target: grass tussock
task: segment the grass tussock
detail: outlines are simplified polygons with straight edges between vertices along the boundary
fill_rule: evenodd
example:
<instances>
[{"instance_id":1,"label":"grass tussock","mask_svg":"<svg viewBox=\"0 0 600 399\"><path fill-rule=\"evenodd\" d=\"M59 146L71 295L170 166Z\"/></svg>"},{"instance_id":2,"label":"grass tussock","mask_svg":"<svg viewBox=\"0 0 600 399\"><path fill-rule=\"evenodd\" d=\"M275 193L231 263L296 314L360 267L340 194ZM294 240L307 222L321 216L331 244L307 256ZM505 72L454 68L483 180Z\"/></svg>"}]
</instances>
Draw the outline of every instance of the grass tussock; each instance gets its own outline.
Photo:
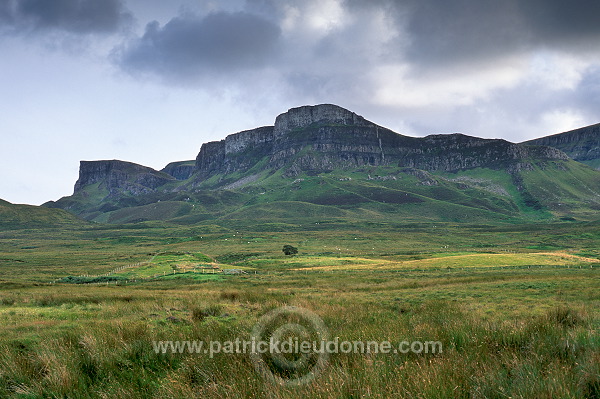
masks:
<instances>
[{"instance_id":1,"label":"grass tussock","mask_svg":"<svg viewBox=\"0 0 600 399\"><path fill-rule=\"evenodd\" d=\"M191 310L192 320L199 322L203 321L208 317L217 317L221 315L223 311L223 306L216 304L203 307L193 307Z\"/></svg>"},{"instance_id":2,"label":"grass tussock","mask_svg":"<svg viewBox=\"0 0 600 399\"><path fill-rule=\"evenodd\" d=\"M566 328L572 328L577 326L586 324L587 315L580 311L571 307L563 305L552 308L547 313L543 320L553 324Z\"/></svg>"}]
</instances>

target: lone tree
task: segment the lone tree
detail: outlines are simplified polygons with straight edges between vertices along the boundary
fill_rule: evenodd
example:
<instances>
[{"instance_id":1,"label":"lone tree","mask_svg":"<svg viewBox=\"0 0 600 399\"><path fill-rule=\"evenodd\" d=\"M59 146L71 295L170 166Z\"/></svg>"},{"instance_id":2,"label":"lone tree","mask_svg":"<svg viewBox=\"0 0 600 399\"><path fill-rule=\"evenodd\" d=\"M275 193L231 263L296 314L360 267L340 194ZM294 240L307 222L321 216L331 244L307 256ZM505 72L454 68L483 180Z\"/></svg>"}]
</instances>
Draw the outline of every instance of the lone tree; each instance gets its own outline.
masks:
<instances>
[{"instance_id":1,"label":"lone tree","mask_svg":"<svg viewBox=\"0 0 600 399\"><path fill-rule=\"evenodd\" d=\"M296 247L289 245L284 245L282 251L283 251L285 255L294 255L298 253L298 249Z\"/></svg>"}]
</instances>

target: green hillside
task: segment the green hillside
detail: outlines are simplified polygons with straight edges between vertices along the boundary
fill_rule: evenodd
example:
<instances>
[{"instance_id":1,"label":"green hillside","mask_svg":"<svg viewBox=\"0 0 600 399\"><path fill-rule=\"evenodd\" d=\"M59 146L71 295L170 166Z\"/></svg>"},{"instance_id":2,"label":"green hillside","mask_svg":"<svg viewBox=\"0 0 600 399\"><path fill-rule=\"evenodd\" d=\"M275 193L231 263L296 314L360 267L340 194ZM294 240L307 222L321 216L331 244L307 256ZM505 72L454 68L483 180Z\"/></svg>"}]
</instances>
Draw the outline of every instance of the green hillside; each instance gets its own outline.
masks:
<instances>
[{"instance_id":1,"label":"green hillside","mask_svg":"<svg viewBox=\"0 0 600 399\"><path fill-rule=\"evenodd\" d=\"M595 220L600 206L600 173L585 165L570 161L530 162L520 170L479 168L454 172L429 172L412 168L376 167L353 170L340 169L321 173L303 173L293 177L286 177L281 170L255 175L249 179L238 173L232 175L216 175L192 191L174 191L157 192L144 195L123 195L112 199L98 184L87 186L74 196L64 198L56 203L89 220L106 223L126 223L156 220L171 221L181 224L191 224L209 220L236 220L242 223L316 223L325 219L333 219L346 221L359 220L478 222L511 222L561 219ZM215 181L226 182L231 189L219 189L213 187Z\"/></svg>"},{"instance_id":2,"label":"green hillside","mask_svg":"<svg viewBox=\"0 0 600 399\"><path fill-rule=\"evenodd\" d=\"M65 227L71 225L75 226L87 223L72 214L61 209L50 209L43 207L28 205L12 204L4 200L0 200L0 229L5 230L28 228L55 227Z\"/></svg>"}]
</instances>

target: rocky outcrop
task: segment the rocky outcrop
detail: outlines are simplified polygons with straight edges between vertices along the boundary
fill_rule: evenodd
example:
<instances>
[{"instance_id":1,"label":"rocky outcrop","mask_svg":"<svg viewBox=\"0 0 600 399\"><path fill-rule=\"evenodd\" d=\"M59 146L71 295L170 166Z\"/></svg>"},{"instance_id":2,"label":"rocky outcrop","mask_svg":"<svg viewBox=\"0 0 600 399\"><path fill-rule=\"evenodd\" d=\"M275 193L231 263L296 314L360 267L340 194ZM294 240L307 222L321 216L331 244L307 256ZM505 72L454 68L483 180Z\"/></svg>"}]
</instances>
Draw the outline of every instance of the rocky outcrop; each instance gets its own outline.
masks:
<instances>
[{"instance_id":1,"label":"rocky outcrop","mask_svg":"<svg viewBox=\"0 0 600 399\"><path fill-rule=\"evenodd\" d=\"M74 195L82 190L87 186L99 183L99 188L106 188L109 192L109 196L118 196L124 193L135 195L146 194L167 183L176 180L172 176L138 164L116 160L103 160L99 161L80 161L79 177L74 188Z\"/></svg>"},{"instance_id":2,"label":"rocky outcrop","mask_svg":"<svg viewBox=\"0 0 600 399\"><path fill-rule=\"evenodd\" d=\"M336 168L345 168L386 163L384 149L394 144L399 140L410 141L415 139L402 136L380 127L358 115L335 105L323 105L294 108L276 118L275 125L244 131L228 136L224 140L203 144L196 161L196 171L198 179L202 180L216 173L226 174L250 169L260 162L264 162L266 168L277 169L285 166L293 170L326 170Z\"/></svg>"},{"instance_id":3,"label":"rocky outcrop","mask_svg":"<svg viewBox=\"0 0 600 399\"><path fill-rule=\"evenodd\" d=\"M210 142L203 144L196 159L195 169L194 173L197 173L197 179L201 180L217 173L227 174L240 170L248 170L259 160L263 157L271 153L272 149L273 135L273 127L269 126L245 131L230 135L224 139L219 141Z\"/></svg>"},{"instance_id":4,"label":"rocky outcrop","mask_svg":"<svg viewBox=\"0 0 600 399\"><path fill-rule=\"evenodd\" d=\"M171 162L164 168L160 171L166 173L171 176L178 180L185 180L189 178L193 173L195 169L195 163L192 159L192 161L185 161Z\"/></svg>"},{"instance_id":5,"label":"rocky outcrop","mask_svg":"<svg viewBox=\"0 0 600 399\"><path fill-rule=\"evenodd\" d=\"M299 129L304 129L312 125L331 125L376 126L371 122L367 121L363 117L341 107L330 104L323 104L316 106L304 106L290 109L285 113L281 114L276 118L274 128L274 135L277 137Z\"/></svg>"},{"instance_id":6,"label":"rocky outcrop","mask_svg":"<svg viewBox=\"0 0 600 399\"><path fill-rule=\"evenodd\" d=\"M559 149L576 161L588 161L600 159L600 124L596 124L566 132L527 141L523 144L550 146Z\"/></svg>"},{"instance_id":7,"label":"rocky outcrop","mask_svg":"<svg viewBox=\"0 0 600 399\"><path fill-rule=\"evenodd\" d=\"M258 146L268 148L274 140L274 130L272 126L267 126L245 131L227 136L223 141L225 152L225 154L230 154L239 153L254 148Z\"/></svg>"},{"instance_id":8,"label":"rocky outcrop","mask_svg":"<svg viewBox=\"0 0 600 399\"><path fill-rule=\"evenodd\" d=\"M514 164L526 159L547 160L567 160L568 156L555 148L540 146L533 146L511 143L505 140L497 139L485 139L459 134L428 135L423 139L417 149L409 149L399 162L399 166L403 166L432 171L453 171L470 169L482 167L495 168L509 168Z\"/></svg>"},{"instance_id":9,"label":"rocky outcrop","mask_svg":"<svg viewBox=\"0 0 600 399\"><path fill-rule=\"evenodd\" d=\"M275 125L244 131L227 136L224 140L203 144L196 160L196 171L199 181L217 173L227 174L238 171L245 171L255 166L258 162L266 160L266 167L274 169L286 166L293 159L293 164L302 169L319 169L324 170L338 167L353 167L375 162L380 159L382 152L380 139L369 139L380 128L356 114L335 105L326 104L315 106L306 106L292 109L276 118ZM320 156L316 157L311 154L299 154L307 146L311 146Z\"/></svg>"}]
</instances>

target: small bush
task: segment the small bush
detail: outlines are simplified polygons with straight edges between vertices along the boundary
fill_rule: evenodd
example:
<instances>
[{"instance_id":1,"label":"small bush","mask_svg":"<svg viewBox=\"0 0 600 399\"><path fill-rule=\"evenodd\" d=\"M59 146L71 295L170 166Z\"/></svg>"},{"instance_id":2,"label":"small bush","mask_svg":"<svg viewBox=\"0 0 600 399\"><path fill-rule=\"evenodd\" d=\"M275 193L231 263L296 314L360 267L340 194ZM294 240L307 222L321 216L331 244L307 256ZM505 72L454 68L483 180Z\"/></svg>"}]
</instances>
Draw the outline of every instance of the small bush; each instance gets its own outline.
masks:
<instances>
[{"instance_id":1,"label":"small bush","mask_svg":"<svg viewBox=\"0 0 600 399\"><path fill-rule=\"evenodd\" d=\"M195 253L194 256L197 259L202 262L210 263L213 262L213 259L206 255L202 253Z\"/></svg>"},{"instance_id":2,"label":"small bush","mask_svg":"<svg viewBox=\"0 0 600 399\"><path fill-rule=\"evenodd\" d=\"M298 253L298 249L296 247L289 245L284 245L282 249L285 255L294 255Z\"/></svg>"}]
</instances>

